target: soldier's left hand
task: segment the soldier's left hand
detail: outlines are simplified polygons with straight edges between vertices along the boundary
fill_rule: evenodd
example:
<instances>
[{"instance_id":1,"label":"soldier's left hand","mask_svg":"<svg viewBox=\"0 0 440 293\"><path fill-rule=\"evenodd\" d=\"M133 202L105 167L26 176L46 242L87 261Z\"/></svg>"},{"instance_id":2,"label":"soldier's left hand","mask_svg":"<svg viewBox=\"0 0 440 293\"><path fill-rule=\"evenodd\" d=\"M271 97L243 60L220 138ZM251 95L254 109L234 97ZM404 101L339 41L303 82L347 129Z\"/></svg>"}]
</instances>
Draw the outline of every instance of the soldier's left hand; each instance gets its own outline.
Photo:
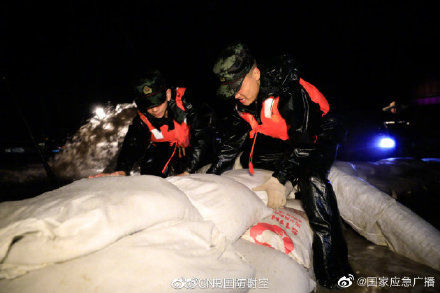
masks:
<instances>
[{"instance_id":1,"label":"soldier's left hand","mask_svg":"<svg viewBox=\"0 0 440 293\"><path fill-rule=\"evenodd\" d=\"M278 179L274 177L271 177L270 179L263 184L252 189L254 191L266 191L268 197L268 201L267 206L274 209L280 208L286 205L286 187L278 181Z\"/></svg>"}]
</instances>

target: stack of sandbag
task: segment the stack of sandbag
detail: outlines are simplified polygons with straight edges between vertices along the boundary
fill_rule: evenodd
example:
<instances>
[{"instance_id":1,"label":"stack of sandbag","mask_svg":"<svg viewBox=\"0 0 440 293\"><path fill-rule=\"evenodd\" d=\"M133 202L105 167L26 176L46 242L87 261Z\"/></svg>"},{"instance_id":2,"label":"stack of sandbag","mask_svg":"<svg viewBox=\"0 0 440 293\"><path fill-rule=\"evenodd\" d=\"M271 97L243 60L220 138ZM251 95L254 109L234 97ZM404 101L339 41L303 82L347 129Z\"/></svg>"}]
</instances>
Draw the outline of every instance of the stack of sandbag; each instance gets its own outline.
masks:
<instances>
[{"instance_id":1,"label":"stack of sandbag","mask_svg":"<svg viewBox=\"0 0 440 293\"><path fill-rule=\"evenodd\" d=\"M229 241L234 242L234 246L256 269L255 280L268 280L267 287L250 287L251 291L287 292L312 292L316 285L312 271L305 269L311 267L311 256L312 234L304 212L287 208L273 212L269 208L260 209L263 201L267 202L267 193L257 191L258 197L250 189L265 182L271 175L271 171L255 169L255 173L252 177L246 169L227 171L221 176L202 174L197 174L181 177L170 177L166 179L183 191L205 219L213 221L220 231L224 233ZM286 228L289 224L288 214L292 215L290 228ZM285 251L285 243L288 243L289 251ZM265 229L269 222L270 227ZM280 220L280 214L284 219Z\"/></svg>"},{"instance_id":2,"label":"stack of sandbag","mask_svg":"<svg viewBox=\"0 0 440 293\"><path fill-rule=\"evenodd\" d=\"M202 279L249 278L254 276L254 268L230 246L229 242L211 221L205 221L183 192L166 180L152 176L137 176L133 177L111 177L81 180L66 186L31 199L15 202L0 203L0 275L0 292L162 292L175 291L170 284L177 278L185 277ZM258 200L254 193L242 185L236 196L252 196ZM262 217L267 208L260 202L259 212ZM246 289L235 288L240 292ZM207 206L205 212L209 213Z\"/></svg>"},{"instance_id":3,"label":"stack of sandbag","mask_svg":"<svg viewBox=\"0 0 440 293\"><path fill-rule=\"evenodd\" d=\"M435 269L440 270L440 232L428 223L390 196L382 192L358 177L353 165L347 162L335 162L330 172L329 177L334 189L337 198L339 210L343 219L359 233L369 240L376 244L388 246L392 250L407 257L430 266Z\"/></svg>"},{"instance_id":4,"label":"stack of sandbag","mask_svg":"<svg viewBox=\"0 0 440 293\"><path fill-rule=\"evenodd\" d=\"M247 279L254 277L254 268L228 245L223 235L214 232L215 228L211 222L184 222L169 223L129 235L106 247L93 253L64 262L53 264L11 280L0 280L0 292L157 292L175 292L176 281L182 279L195 281L200 280ZM246 289L234 288L233 292L246 291ZM214 287L214 291L225 291Z\"/></svg>"},{"instance_id":5,"label":"stack of sandbag","mask_svg":"<svg viewBox=\"0 0 440 293\"><path fill-rule=\"evenodd\" d=\"M114 242L122 237L164 222L187 219L192 221L201 219L199 213L190 203L185 195L174 186L161 178L150 176L143 177L117 178L100 178L96 180L84 179L55 190L30 199L20 201L4 202L0 204L0 278L10 278L19 275L34 267L39 267L52 263L64 261L98 250ZM161 206L165 208L156 209Z\"/></svg>"},{"instance_id":6,"label":"stack of sandbag","mask_svg":"<svg viewBox=\"0 0 440 293\"><path fill-rule=\"evenodd\" d=\"M81 180L31 199L0 203L0 292L174 292L178 288L196 291L233 292L267 290L279 292L310 292L316 287L308 272L291 258L274 250L248 242L244 244L236 241L253 225L272 216L272 212L248 187L228 178L212 175L191 175L164 179L152 176L108 177ZM252 286L256 280L265 282L266 287ZM226 282L231 286L230 280L242 280L225 290Z\"/></svg>"}]
</instances>

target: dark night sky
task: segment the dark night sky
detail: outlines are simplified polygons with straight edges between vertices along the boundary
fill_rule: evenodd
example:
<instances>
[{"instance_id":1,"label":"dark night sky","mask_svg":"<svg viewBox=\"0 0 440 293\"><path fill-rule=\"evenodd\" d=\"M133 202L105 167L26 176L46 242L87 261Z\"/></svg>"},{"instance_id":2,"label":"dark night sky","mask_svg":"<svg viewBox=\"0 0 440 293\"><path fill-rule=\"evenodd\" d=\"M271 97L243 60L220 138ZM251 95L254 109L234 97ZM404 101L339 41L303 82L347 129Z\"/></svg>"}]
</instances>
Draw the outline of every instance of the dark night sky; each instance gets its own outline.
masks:
<instances>
[{"instance_id":1,"label":"dark night sky","mask_svg":"<svg viewBox=\"0 0 440 293\"><path fill-rule=\"evenodd\" d=\"M247 42L258 57L273 55L283 50L292 53L301 64L304 78L314 84L348 117L365 117L397 96L406 99L417 98L417 90L424 82L440 80L438 46L439 28L436 10L432 2L418 1L273 1L157 1L129 2L125 1L81 4L77 1L64 0L54 4L42 4L40 0L29 3L18 1L0 10L1 24L0 72L8 77L11 93L1 89L2 138L20 140L25 138L22 122L18 115L14 101L18 102L36 135L64 136L78 128L89 115L94 104L107 102L132 102L129 92L131 80L149 66L159 67L176 82L196 89L203 99L214 99L215 81L211 69L218 52L231 41L240 40Z\"/></svg>"}]
</instances>

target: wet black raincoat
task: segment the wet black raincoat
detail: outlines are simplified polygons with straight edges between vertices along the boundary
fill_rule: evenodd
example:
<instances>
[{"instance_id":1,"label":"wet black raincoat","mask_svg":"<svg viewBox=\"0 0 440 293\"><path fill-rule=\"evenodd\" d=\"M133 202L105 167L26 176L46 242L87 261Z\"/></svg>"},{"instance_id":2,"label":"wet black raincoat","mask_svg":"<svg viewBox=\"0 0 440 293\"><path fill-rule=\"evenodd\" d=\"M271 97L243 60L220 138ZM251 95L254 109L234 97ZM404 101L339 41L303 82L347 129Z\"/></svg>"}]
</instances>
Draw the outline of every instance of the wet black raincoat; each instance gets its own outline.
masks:
<instances>
[{"instance_id":1,"label":"wet black raincoat","mask_svg":"<svg viewBox=\"0 0 440 293\"><path fill-rule=\"evenodd\" d=\"M169 142L151 142L151 133L148 127L141 119L139 115L135 116L128 130L118 157L116 171L124 171L128 174L137 165L139 165L141 174L147 174L165 177L179 174L185 171L191 173L200 168L202 164L206 164L207 156L211 147L211 132L210 127L212 124L210 113L205 109L203 115L188 101L188 90L186 90L182 100L185 111L183 111L176 105L176 91L172 90L172 98L168 103L168 117L155 118L145 110L139 109L148 119L154 127L158 129L163 125L167 124L170 130L174 129L174 120L180 124L185 120L190 129L190 146L185 149L185 155L181 152L176 151L164 173L162 171L167 162L173 154L174 148Z\"/></svg>"},{"instance_id":2,"label":"wet black raincoat","mask_svg":"<svg viewBox=\"0 0 440 293\"><path fill-rule=\"evenodd\" d=\"M256 101L247 107L242 105L238 102L235 109L228 118L229 130L222 136L222 142L216 158L208 172L218 174L232 167L234 161L240 152L244 151L240 159L244 168L248 167L249 156L253 140L248 136L251 129L250 125L239 115L239 111L251 113L259 123L262 104L265 99L271 96L279 97L278 110L288 126L288 133L289 139L285 141L259 133L256 139L253 157L254 168L261 168L275 171L273 175L283 184L288 180L298 184L303 205L314 233L313 249L315 274L320 284L329 287L333 287L339 278L352 272L348 263L346 243L342 232L340 218L334 192L327 176L336 154L338 144L344 133L341 125L331 111L324 116L318 104L313 102L306 91L299 82L300 77L293 60L289 56L284 55L266 65L258 65L261 73L260 83L260 91Z\"/></svg>"}]
</instances>

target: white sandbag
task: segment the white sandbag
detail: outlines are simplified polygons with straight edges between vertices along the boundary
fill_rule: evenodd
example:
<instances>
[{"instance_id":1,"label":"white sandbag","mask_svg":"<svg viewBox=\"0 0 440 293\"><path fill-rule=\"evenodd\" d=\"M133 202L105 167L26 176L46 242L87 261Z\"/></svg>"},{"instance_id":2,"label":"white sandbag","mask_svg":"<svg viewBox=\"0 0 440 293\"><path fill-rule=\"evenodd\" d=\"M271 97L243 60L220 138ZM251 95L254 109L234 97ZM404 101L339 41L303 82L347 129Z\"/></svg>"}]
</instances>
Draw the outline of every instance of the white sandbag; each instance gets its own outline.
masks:
<instances>
[{"instance_id":1,"label":"white sandbag","mask_svg":"<svg viewBox=\"0 0 440 293\"><path fill-rule=\"evenodd\" d=\"M254 243L274 248L286 254L305 267L310 268L312 263L311 258L312 245L313 237L313 233L308 223L308 220L304 212L289 208L283 208L274 211L273 215L262 220L246 231L242 237L244 239Z\"/></svg>"},{"instance_id":2,"label":"white sandbag","mask_svg":"<svg viewBox=\"0 0 440 293\"><path fill-rule=\"evenodd\" d=\"M239 169L235 170L231 170L224 172L221 176L229 178L247 186L250 190L266 182L271 176L273 172L268 170L259 169L255 169L253 175L250 174L248 169ZM267 205L268 199L266 191L257 191L255 192L262 201Z\"/></svg>"},{"instance_id":3,"label":"white sandbag","mask_svg":"<svg viewBox=\"0 0 440 293\"><path fill-rule=\"evenodd\" d=\"M266 182L271 176L273 172L273 171L261 169L254 169L254 175L250 174L248 169L238 169L236 170L230 170L225 172L220 175L231 179L232 179L241 183L245 185L249 188L251 189Z\"/></svg>"},{"instance_id":4,"label":"white sandbag","mask_svg":"<svg viewBox=\"0 0 440 293\"><path fill-rule=\"evenodd\" d=\"M351 173L350 169L343 169L339 167L342 165L333 165L329 175L329 178L332 184L337 198L339 210L342 218L359 233L375 244L387 246L394 251L412 259L430 266L435 269L440 270L440 232L427 222L386 194Z\"/></svg>"},{"instance_id":5,"label":"white sandbag","mask_svg":"<svg viewBox=\"0 0 440 293\"><path fill-rule=\"evenodd\" d=\"M271 214L272 210L266 207L264 203L258 198L254 192L245 186L235 181L225 177L208 174L193 174L186 176L167 177L167 180L176 186L186 194L192 203L198 210L205 220L211 220L217 227L232 242L238 239L249 227L263 218Z\"/></svg>"},{"instance_id":6,"label":"white sandbag","mask_svg":"<svg viewBox=\"0 0 440 293\"><path fill-rule=\"evenodd\" d=\"M339 210L342 218L359 233L372 242L379 245L386 245L386 241L380 227L376 224L378 219L388 206L392 205L395 200L389 196L381 192L374 187L357 177L340 169L339 165L333 165L330 171L329 177L336 195Z\"/></svg>"},{"instance_id":7,"label":"white sandbag","mask_svg":"<svg viewBox=\"0 0 440 293\"><path fill-rule=\"evenodd\" d=\"M351 163L350 162L340 161L335 161L332 165L333 168L336 168L341 171L347 174L355 176L358 176L357 168Z\"/></svg>"},{"instance_id":8,"label":"white sandbag","mask_svg":"<svg viewBox=\"0 0 440 293\"><path fill-rule=\"evenodd\" d=\"M54 264L12 280L0 280L0 291L9 293L57 292L69 293L88 292L174 292L183 285L183 291L200 292L242 292L247 289L234 288L228 289L207 287L209 283L213 284L212 280L220 280L224 286L224 279L251 279L255 273L254 268L239 254L229 245L224 236L217 230L212 222L192 222L184 220L179 222L162 224L125 237L103 249L87 255L62 263Z\"/></svg>"},{"instance_id":9,"label":"white sandbag","mask_svg":"<svg viewBox=\"0 0 440 293\"><path fill-rule=\"evenodd\" d=\"M311 292L315 289L316 284L312 277L313 273L307 270L285 254L273 249L252 243L242 239L240 239L232 245L238 252L245 256L249 263L255 267L256 271L255 280L256 278L256 286L250 289L249 292L266 292L289 293L305 293ZM267 287L262 281L267 280Z\"/></svg>"},{"instance_id":10,"label":"white sandbag","mask_svg":"<svg viewBox=\"0 0 440 293\"><path fill-rule=\"evenodd\" d=\"M100 249L127 235L165 221L186 219L198 220L202 217L191 204L183 192L162 178L151 176L137 176L133 177L107 177L81 180L58 189L27 200L0 203L0 278L12 278L25 273L29 270L41 267L50 263L65 261Z\"/></svg>"},{"instance_id":11,"label":"white sandbag","mask_svg":"<svg viewBox=\"0 0 440 293\"><path fill-rule=\"evenodd\" d=\"M395 201L381 216L378 220L378 224L381 228L382 232L385 236L387 246L392 250L406 256L411 259L425 264L437 270L440 270L440 232L427 222L418 216L406 207Z\"/></svg>"}]
</instances>

